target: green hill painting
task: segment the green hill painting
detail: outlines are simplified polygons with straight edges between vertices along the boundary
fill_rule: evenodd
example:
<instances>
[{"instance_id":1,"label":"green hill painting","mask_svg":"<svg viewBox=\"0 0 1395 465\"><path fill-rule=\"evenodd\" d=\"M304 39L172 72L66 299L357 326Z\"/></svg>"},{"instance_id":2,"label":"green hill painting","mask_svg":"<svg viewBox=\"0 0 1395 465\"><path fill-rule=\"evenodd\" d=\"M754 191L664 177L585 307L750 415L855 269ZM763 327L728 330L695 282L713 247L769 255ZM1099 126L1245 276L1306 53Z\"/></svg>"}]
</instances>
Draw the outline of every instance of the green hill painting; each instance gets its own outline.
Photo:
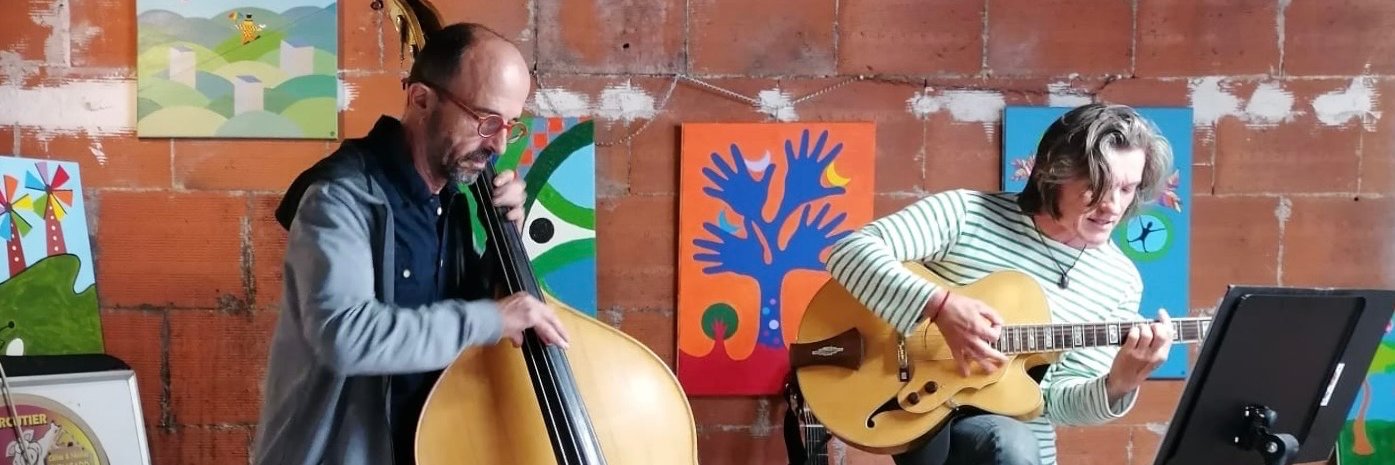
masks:
<instances>
[{"instance_id":1,"label":"green hill painting","mask_svg":"<svg viewBox=\"0 0 1395 465\"><path fill-rule=\"evenodd\" d=\"M337 68L338 17L336 0L238 0L234 2L212 2L188 0L137 0L137 132L139 137L335 139L338 127L338 91Z\"/></svg>"}]
</instances>

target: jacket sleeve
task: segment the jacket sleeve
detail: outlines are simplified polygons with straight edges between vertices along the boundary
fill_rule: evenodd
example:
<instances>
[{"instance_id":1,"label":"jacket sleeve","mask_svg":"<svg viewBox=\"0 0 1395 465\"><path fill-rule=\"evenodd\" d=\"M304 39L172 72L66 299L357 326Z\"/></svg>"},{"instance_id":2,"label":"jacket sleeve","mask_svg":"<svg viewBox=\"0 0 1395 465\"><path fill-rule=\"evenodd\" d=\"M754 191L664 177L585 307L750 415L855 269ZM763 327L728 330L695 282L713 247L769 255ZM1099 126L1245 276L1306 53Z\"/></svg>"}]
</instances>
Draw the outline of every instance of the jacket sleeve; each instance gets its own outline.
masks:
<instances>
[{"instance_id":1,"label":"jacket sleeve","mask_svg":"<svg viewBox=\"0 0 1395 465\"><path fill-rule=\"evenodd\" d=\"M1106 386L1107 377L1119 347L1107 346L1072 350L1064 353L1058 363L1054 364L1041 383L1045 404L1045 416L1054 424L1064 426L1087 426L1103 424L1122 417L1132 409L1137 400L1139 388L1132 389L1116 402L1109 402ZM1121 311L1137 316L1141 298L1141 282L1137 282L1121 305Z\"/></svg>"},{"instance_id":2,"label":"jacket sleeve","mask_svg":"<svg viewBox=\"0 0 1395 465\"><path fill-rule=\"evenodd\" d=\"M955 190L928 196L897 212L874 221L846 236L831 247L826 267L832 277L877 316L904 334L912 332L936 287L904 267L901 262L943 256L957 240L964 224L966 204L963 192Z\"/></svg>"},{"instance_id":3,"label":"jacket sleeve","mask_svg":"<svg viewBox=\"0 0 1395 465\"><path fill-rule=\"evenodd\" d=\"M491 300L446 300L415 308L396 307L377 300L375 293L374 263L366 209L354 202L346 190L331 183L318 183L307 190L291 227L286 254L286 278L289 283L287 299L295 299L295 308L304 337L323 364L344 375L362 375L408 373L441 369L453 362L461 351L469 347L496 343L501 337L502 327L498 306Z\"/></svg>"}]
</instances>

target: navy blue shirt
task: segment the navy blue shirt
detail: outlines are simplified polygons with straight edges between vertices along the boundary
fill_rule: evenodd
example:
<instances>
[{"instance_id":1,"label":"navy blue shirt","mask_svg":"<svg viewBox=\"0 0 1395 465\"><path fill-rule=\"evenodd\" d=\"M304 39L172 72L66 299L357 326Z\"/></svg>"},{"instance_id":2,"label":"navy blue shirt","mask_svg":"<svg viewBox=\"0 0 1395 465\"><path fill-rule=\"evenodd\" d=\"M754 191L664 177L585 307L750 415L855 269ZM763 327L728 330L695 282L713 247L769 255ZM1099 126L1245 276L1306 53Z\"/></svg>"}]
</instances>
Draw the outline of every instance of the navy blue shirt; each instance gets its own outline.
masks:
<instances>
[{"instance_id":1,"label":"navy blue shirt","mask_svg":"<svg viewBox=\"0 0 1395 465\"><path fill-rule=\"evenodd\" d=\"M379 162L372 174L383 187L392 209L395 231L395 263L394 304L408 311L444 298L443 241L445 221L441 221L442 205L440 194L431 191L413 165L399 123L394 120L383 120L378 124L393 126L382 128L390 140L378 147L394 147L396 150L381 150L374 154ZM440 374L439 371L391 376L390 420L393 432L394 451L399 463L415 463L411 454L419 415L428 394Z\"/></svg>"}]
</instances>

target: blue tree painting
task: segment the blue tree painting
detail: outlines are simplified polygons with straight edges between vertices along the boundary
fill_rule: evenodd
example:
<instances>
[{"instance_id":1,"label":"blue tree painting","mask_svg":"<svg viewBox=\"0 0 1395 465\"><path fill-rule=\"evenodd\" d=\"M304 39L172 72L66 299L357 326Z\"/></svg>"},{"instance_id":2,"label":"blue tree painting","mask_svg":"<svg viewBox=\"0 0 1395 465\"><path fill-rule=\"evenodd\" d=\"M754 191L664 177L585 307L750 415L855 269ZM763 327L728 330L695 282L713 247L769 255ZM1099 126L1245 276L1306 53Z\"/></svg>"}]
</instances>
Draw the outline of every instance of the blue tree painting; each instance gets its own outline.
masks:
<instances>
[{"instance_id":1,"label":"blue tree painting","mask_svg":"<svg viewBox=\"0 0 1395 465\"><path fill-rule=\"evenodd\" d=\"M813 129L800 125L765 125L724 125L725 147L706 150L700 166L685 165L680 232L683 250L680 260L680 301L693 305L680 305L680 313L700 313L700 318L681 318L698 322L701 330L680 331L680 378L693 394L776 393L788 368L786 342L792 335L799 315L816 286L827 280L823 257L828 247L868 220L870 213L870 135L846 140L850 128ZM763 142L772 131L788 134L775 141ZM802 272L817 278L797 282L791 277ZM783 149L783 157L772 157L769 144ZM745 335L744 344L727 345ZM685 125L685 148L689 130Z\"/></svg>"}]
</instances>

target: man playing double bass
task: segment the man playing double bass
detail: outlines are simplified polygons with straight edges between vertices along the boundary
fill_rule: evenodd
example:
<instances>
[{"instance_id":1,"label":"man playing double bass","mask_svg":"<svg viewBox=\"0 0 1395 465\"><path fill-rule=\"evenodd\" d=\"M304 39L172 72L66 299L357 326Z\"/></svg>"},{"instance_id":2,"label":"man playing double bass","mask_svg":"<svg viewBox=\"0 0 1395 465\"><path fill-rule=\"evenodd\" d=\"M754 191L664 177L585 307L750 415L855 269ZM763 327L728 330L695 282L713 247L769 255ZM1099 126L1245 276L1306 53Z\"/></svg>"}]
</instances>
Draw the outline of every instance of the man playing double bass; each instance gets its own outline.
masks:
<instances>
[{"instance_id":1,"label":"man playing double bass","mask_svg":"<svg viewBox=\"0 0 1395 465\"><path fill-rule=\"evenodd\" d=\"M466 348L496 344L505 336L521 344L523 331L532 327L545 342L565 347L569 337L550 307L525 292L494 301L489 292L493 250L477 256L470 231L468 196L457 186L472 183L507 143L522 137L527 129L517 121L531 87L528 66L515 46L484 26L458 23L430 33L407 78L407 106L400 120L383 115L365 138L346 140L337 151L296 177L275 213L289 234L284 266L284 299L270 349L262 409L253 449L255 464L411 464L416 423L426 396L441 372ZM491 181L497 187L493 205L509 209L508 219L521 223L524 185L514 172L502 172Z\"/></svg>"},{"instance_id":2,"label":"man playing double bass","mask_svg":"<svg viewBox=\"0 0 1395 465\"><path fill-rule=\"evenodd\" d=\"M949 282L965 286L997 270L1018 270L1035 277L1046 293L1053 323L1079 323L1137 319L1143 284L1135 265L1109 240L1113 228L1158 195L1172 163L1171 150L1156 129L1130 107L1092 103L1074 109L1053 123L1042 137L1026 187L1022 193L987 193L956 189L928 196L851 234L831 247L827 267L833 278L876 315L905 335L926 319L938 327L962 371L999 369L1007 358L989 344L997 340L1004 321L985 303L919 279L901 263L915 259ZM1121 348L1095 347L1067 351L1044 374L1039 383L1046 403L1043 416L1026 423L1001 415L983 414L958 418L926 445L893 457L898 465L991 465L1054 464L1056 459L1055 425L1098 425L1121 417L1136 403L1138 386L1166 358L1172 339L1166 313L1160 313L1161 322L1131 328Z\"/></svg>"}]
</instances>

